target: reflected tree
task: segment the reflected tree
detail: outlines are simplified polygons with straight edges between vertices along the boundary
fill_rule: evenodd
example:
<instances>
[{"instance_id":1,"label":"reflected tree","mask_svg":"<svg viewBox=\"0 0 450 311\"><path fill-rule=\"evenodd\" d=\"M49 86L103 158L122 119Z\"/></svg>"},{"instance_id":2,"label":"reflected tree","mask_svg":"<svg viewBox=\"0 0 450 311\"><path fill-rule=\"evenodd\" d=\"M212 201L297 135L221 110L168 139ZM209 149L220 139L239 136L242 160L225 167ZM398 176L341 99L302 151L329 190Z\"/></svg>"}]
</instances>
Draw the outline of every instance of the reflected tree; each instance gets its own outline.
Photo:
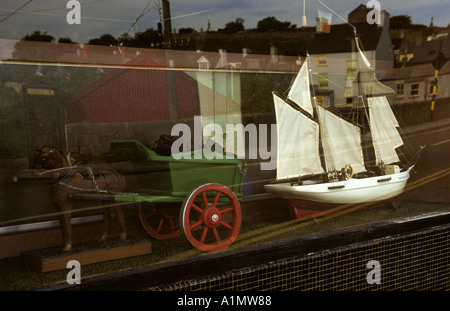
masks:
<instances>
[{"instance_id":1,"label":"reflected tree","mask_svg":"<svg viewBox=\"0 0 450 311\"><path fill-rule=\"evenodd\" d=\"M275 17L271 16L273 17L268 17L261 20L257 23L257 31L261 32L274 31L285 31L291 29L296 28L296 25L292 25L291 22L282 22L278 20Z\"/></svg>"},{"instance_id":2,"label":"reflected tree","mask_svg":"<svg viewBox=\"0 0 450 311\"><path fill-rule=\"evenodd\" d=\"M230 22L225 25L225 28L221 29L219 29L219 32L231 33L235 33L240 31L244 31L245 30L244 25L245 20L242 18L238 17L234 22Z\"/></svg>"},{"instance_id":3,"label":"reflected tree","mask_svg":"<svg viewBox=\"0 0 450 311\"><path fill-rule=\"evenodd\" d=\"M35 31L31 34L25 35L22 39L22 40L29 41L51 42L55 42L55 38L47 33L47 31L42 32L40 31Z\"/></svg>"},{"instance_id":4,"label":"reflected tree","mask_svg":"<svg viewBox=\"0 0 450 311\"><path fill-rule=\"evenodd\" d=\"M113 36L109 34L104 34L98 38L92 39L87 43L90 45L97 45L114 46L118 45L119 41Z\"/></svg>"}]
</instances>

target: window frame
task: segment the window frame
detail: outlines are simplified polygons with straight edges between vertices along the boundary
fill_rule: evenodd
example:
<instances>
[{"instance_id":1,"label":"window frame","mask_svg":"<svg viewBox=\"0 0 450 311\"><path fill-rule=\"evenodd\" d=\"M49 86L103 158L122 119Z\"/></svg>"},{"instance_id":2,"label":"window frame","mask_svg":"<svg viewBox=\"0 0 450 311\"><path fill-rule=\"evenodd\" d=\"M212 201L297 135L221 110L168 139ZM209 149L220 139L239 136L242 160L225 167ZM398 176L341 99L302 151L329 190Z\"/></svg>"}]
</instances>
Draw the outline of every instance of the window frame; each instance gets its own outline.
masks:
<instances>
[{"instance_id":1,"label":"window frame","mask_svg":"<svg viewBox=\"0 0 450 311\"><path fill-rule=\"evenodd\" d=\"M326 54L319 54L317 58L317 62L318 66L328 66L328 55Z\"/></svg>"},{"instance_id":2,"label":"window frame","mask_svg":"<svg viewBox=\"0 0 450 311\"><path fill-rule=\"evenodd\" d=\"M413 83L412 85L411 83L410 92L410 97L417 97L419 96L420 84L418 83Z\"/></svg>"},{"instance_id":3,"label":"window frame","mask_svg":"<svg viewBox=\"0 0 450 311\"><path fill-rule=\"evenodd\" d=\"M321 89L328 89L328 73L318 73L318 88Z\"/></svg>"}]
</instances>

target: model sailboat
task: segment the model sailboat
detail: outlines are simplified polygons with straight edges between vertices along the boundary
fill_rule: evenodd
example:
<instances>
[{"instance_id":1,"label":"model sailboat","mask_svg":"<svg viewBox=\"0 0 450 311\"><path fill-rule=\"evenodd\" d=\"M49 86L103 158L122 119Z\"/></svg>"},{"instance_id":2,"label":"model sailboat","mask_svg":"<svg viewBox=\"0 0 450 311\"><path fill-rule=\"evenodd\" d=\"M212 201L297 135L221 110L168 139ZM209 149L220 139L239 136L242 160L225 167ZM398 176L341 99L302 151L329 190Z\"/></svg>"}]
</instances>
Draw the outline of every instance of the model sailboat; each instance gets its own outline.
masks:
<instances>
[{"instance_id":1,"label":"model sailboat","mask_svg":"<svg viewBox=\"0 0 450 311\"><path fill-rule=\"evenodd\" d=\"M396 149L404 144L397 129L399 125L385 95L396 94L392 89L380 83L376 78L367 59L357 44L356 60L358 64L356 78L353 82L355 108L363 109L370 135L365 132L366 126L362 126L343 117L318 104L311 96L308 58L303 64L294 82L285 98L275 93L273 94L277 123L278 149L276 182L265 185L265 190L288 199L295 208L297 218L317 211L317 209L329 208L330 204L343 204L362 203L389 200L402 193L409 178L412 166L402 167ZM371 153L364 151L363 137L370 137L373 147ZM374 157L374 164L367 165L370 154Z\"/></svg>"}]
</instances>

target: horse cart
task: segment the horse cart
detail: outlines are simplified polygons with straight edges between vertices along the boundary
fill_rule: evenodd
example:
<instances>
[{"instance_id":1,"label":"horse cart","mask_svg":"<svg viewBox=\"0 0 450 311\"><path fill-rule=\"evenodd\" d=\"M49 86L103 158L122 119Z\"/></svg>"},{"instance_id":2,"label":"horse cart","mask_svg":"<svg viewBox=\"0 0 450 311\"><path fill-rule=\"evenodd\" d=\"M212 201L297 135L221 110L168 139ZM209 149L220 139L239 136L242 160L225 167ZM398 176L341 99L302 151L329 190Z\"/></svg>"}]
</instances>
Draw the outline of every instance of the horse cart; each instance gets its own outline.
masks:
<instances>
[{"instance_id":1,"label":"horse cart","mask_svg":"<svg viewBox=\"0 0 450 311\"><path fill-rule=\"evenodd\" d=\"M108 162L131 161L133 167L132 174L138 184L138 189L136 193L124 192L104 194L100 193L72 194L71 198L77 200L97 200L113 202L125 202L136 203L139 207L139 216L144 229L153 237L157 239L164 239L176 237L184 233L189 242L198 249L204 251L212 251L224 249L231 245L237 237L240 229L242 216L239 202L242 198L242 184L246 169L246 163L236 159L207 159L203 156L199 159L192 153L179 159L169 156L160 155L145 146L137 140L123 140L110 142L110 150L106 156Z\"/></svg>"}]
</instances>

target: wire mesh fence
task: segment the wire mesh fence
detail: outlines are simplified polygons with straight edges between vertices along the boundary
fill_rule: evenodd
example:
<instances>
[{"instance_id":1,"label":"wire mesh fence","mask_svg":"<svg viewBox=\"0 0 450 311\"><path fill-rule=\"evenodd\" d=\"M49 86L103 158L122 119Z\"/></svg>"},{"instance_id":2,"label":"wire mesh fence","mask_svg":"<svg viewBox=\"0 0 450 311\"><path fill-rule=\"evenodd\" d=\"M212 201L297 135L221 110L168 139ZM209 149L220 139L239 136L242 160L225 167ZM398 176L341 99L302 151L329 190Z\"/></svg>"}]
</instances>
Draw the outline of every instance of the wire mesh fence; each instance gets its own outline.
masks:
<instances>
[{"instance_id":1,"label":"wire mesh fence","mask_svg":"<svg viewBox=\"0 0 450 311\"><path fill-rule=\"evenodd\" d=\"M450 224L411 233L387 237L314 253L299 257L289 258L197 279L193 279L172 284L150 288L149 290L178 291L248 291L253 290L262 291L266 290L275 291L412 291L419 291L450 290Z\"/></svg>"}]
</instances>

